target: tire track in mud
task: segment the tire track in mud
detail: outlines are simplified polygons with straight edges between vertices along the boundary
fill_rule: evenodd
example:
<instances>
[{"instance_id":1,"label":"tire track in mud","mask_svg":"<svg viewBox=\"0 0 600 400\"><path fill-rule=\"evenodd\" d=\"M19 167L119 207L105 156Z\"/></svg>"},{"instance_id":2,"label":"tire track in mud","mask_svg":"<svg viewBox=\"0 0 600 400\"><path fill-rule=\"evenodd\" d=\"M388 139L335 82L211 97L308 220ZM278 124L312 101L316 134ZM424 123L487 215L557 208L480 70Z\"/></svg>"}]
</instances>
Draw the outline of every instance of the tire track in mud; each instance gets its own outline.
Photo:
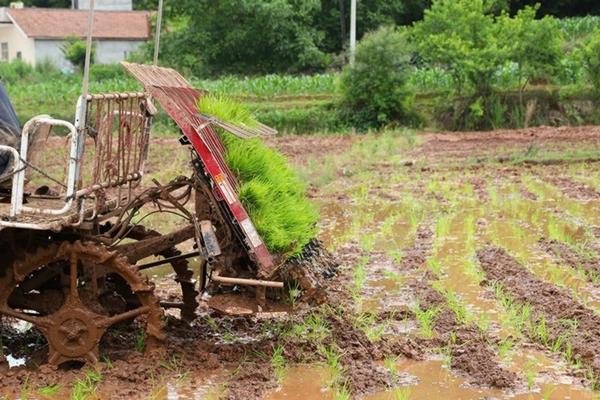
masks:
<instances>
[{"instance_id":1,"label":"tire track in mud","mask_svg":"<svg viewBox=\"0 0 600 400\"><path fill-rule=\"evenodd\" d=\"M595 282L600 276L600 260L596 255L591 253L587 256L583 254L578 253L567 244L554 240L541 239L539 243L540 247L558 261L562 261L566 265L575 270L583 269L584 272L588 281Z\"/></svg>"},{"instance_id":2,"label":"tire track in mud","mask_svg":"<svg viewBox=\"0 0 600 400\"><path fill-rule=\"evenodd\" d=\"M502 367L498 358L494 339L490 337L473 324L464 324L459 322L455 314L448 306L446 300L439 292L432 288L430 281L437 279L431 272L426 272L424 276L413 284L413 288L420 302L419 307L424 311L433 309L438 310L434 325L435 337L431 340L424 340L424 345L433 348L448 346L451 357L450 367L467 375L467 379L473 384L490 386L502 389L515 387L518 379L516 374Z\"/></svg>"},{"instance_id":3,"label":"tire track in mud","mask_svg":"<svg viewBox=\"0 0 600 400\"><path fill-rule=\"evenodd\" d=\"M492 246L488 246L477 251L477 255L480 265L486 276L486 280L482 283L492 287L495 283L502 285L502 289L519 304L532 306L532 321L539 324L543 322L548 338L546 343L541 343L541 339L531 332L525 332L531 339L548 347L549 343L562 343L559 347L560 351L573 353L571 361L580 360L586 367L590 369L596 379L600 378L600 317L574 299L568 291L557 287L536 277L525 267L503 249Z\"/></svg>"}]
</instances>

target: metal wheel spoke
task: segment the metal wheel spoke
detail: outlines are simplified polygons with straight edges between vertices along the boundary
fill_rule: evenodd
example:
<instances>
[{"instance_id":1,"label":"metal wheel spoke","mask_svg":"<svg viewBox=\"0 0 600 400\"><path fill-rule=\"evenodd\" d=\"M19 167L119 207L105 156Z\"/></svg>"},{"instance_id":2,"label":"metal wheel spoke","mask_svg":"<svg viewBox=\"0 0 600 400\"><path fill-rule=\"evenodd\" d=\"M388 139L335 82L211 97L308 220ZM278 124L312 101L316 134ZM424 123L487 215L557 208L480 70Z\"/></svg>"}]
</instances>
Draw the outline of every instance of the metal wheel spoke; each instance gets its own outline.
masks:
<instances>
[{"instance_id":1,"label":"metal wheel spoke","mask_svg":"<svg viewBox=\"0 0 600 400\"><path fill-rule=\"evenodd\" d=\"M50 327L51 323L49 319L45 317L38 317L8 308L2 308L0 312L5 315L31 323L37 327L42 329L46 329Z\"/></svg>"},{"instance_id":2,"label":"metal wheel spoke","mask_svg":"<svg viewBox=\"0 0 600 400\"><path fill-rule=\"evenodd\" d=\"M102 328L107 328L119 322L130 319L134 318L150 311L150 306L143 306L111 317L106 317L102 319L99 325Z\"/></svg>"},{"instance_id":3,"label":"metal wheel spoke","mask_svg":"<svg viewBox=\"0 0 600 400\"><path fill-rule=\"evenodd\" d=\"M79 300L78 285L78 265L79 259L77 253L73 253L70 258L70 277L69 281L70 283L69 298L73 300Z\"/></svg>"}]
</instances>

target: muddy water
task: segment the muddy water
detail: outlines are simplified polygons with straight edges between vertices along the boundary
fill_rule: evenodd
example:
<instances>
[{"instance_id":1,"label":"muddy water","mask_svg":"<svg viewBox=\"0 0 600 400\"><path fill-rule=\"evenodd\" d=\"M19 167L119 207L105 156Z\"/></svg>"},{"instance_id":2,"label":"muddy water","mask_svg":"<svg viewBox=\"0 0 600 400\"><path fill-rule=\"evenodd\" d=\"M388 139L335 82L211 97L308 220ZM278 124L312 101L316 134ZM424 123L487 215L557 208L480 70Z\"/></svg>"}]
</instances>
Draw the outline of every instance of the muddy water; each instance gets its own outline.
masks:
<instances>
[{"instance_id":1,"label":"muddy water","mask_svg":"<svg viewBox=\"0 0 600 400\"><path fill-rule=\"evenodd\" d=\"M305 366L297 366L289 368L279 387L265 397L265 400L295 400L316 399L333 400L335 396L334 392L327 387L328 375L328 369L319 365L307 365Z\"/></svg>"},{"instance_id":2,"label":"muddy water","mask_svg":"<svg viewBox=\"0 0 600 400\"><path fill-rule=\"evenodd\" d=\"M499 192L499 198L495 213L490 220L485 235L488 242L496 243L520 259L537 275L547 280L572 291L574 295L583 301L590 307L600 310L600 289L586 282L585 277L568 267L560 264L540 248L538 241L540 237L552 238L552 235L560 235L574 242L584 242L586 238L586 232L582 226L555 215L556 205L550 207L547 203L555 200L533 201L521 198L512 188L506 188Z\"/></svg>"}]
</instances>

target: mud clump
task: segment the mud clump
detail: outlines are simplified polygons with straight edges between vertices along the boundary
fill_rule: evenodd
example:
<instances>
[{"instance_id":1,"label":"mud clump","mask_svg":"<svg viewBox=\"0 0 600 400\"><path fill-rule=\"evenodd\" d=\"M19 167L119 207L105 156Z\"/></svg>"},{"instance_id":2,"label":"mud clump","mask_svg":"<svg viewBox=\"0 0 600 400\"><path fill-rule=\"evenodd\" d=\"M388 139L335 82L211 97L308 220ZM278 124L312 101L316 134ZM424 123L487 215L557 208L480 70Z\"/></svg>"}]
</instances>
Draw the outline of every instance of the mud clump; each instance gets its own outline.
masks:
<instances>
[{"instance_id":1,"label":"mud clump","mask_svg":"<svg viewBox=\"0 0 600 400\"><path fill-rule=\"evenodd\" d=\"M570 267L576 270L583 269L585 272L588 280L593 280L600 276L600 260L595 254L579 254L566 244L555 240L549 240L541 239L539 243L542 248L547 252L563 262Z\"/></svg>"},{"instance_id":2,"label":"mud clump","mask_svg":"<svg viewBox=\"0 0 600 400\"><path fill-rule=\"evenodd\" d=\"M396 337L392 339L384 338L375 342L371 342L363 331L355 328L349 318L335 315L330 315L327 320L332 332L332 340L330 344L334 344L341 349L343 355L341 361L345 371L344 377L351 392L355 395L362 395L372 393L378 390L392 388L399 385L399 376L393 376L387 369L375 363L382 360L387 356L403 356L409 358L419 358L424 351L418 344L408 337Z\"/></svg>"},{"instance_id":3,"label":"mud clump","mask_svg":"<svg viewBox=\"0 0 600 400\"><path fill-rule=\"evenodd\" d=\"M280 268L279 275L284 282L293 283L297 283L304 291L303 300L310 303L317 304L324 304L327 300L326 285L325 280L335 277L339 264L334 257L325 247L322 241L313 238L303 249L301 253L286 261L285 265Z\"/></svg>"},{"instance_id":4,"label":"mud clump","mask_svg":"<svg viewBox=\"0 0 600 400\"><path fill-rule=\"evenodd\" d=\"M433 241L433 232L430 227L430 222L428 221L421 224L418 228L415 237L415 241L413 245L404 249L402 253L403 255L402 259L400 263L399 269L405 271L417 269L425 263L430 254Z\"/></svg>"},{"instance_id":5,"label":"mud clump","mask_svg":"<svg viewBox=\"0 0 600 400\"><path fill-rule=\"evenodd\" d=\"M484 284L500 283L506 292L521 304L529 304L532 308L533 323L538 323L543 317L548 333L548 338L544 344L554 343L558 340L563 340L562 349L569 345L575 360L580 359L587 367L591 368L596 378L600 378L600 317L593 311L585 307L572 297L569 292L537 278L503 249L491 246L478 250L477 255L480 264L486 275L487 280ZM534 340L540 341L533 332L525 332Z\"/></svg>"},{"instance_id":6,"label":"mud clump","mask_svg":"<svg viewBox=\"0 0 600 400\"><path fill-rule=\"evenodd\" d=\"M439 310L434 323L435 338L423 341L424 346L438 348L448 346L451 356L451 368L463 372L471 383L481 385L487 385L499 388L507 388L514 387L517 380L516 374L503 368L498 360L492 338L488 337L476 325L460 323L453 312L447 307L445 299L439 292L432 288L429 282L436 277L428 271L423 277L412 284L420 303L420 308L424 310L433 309Z\"/></svg>"},{"instance_id":7,"label":"mud clump","mask_svg":"<svg viewBox=\"0 0 600 400\"><path fill-rule=\"evenodd\" d=\"M600 193L591 187L582 183L576 182L569 178L565 177L556 177L554 178L549 178L550 183L558 187L565 196L578 200L583 201L596 200L600 199Z\"/></svg>"}]
</instances>

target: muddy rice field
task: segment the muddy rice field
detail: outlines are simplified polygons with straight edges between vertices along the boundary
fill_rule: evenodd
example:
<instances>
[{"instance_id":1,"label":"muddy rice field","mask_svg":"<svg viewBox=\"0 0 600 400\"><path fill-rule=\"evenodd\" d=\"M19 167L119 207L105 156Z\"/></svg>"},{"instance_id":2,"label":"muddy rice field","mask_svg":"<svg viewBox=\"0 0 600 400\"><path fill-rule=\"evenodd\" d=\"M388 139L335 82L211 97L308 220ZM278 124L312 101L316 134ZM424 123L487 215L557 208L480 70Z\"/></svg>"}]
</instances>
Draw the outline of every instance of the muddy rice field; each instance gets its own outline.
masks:
<instances>
[{"instance_id":1,"label":"muddy rice field","mask_svg":"<svg viewBox=\"0 0 600 400\"><path fill-rule=\"evenodd\" d=\"M469 133L418 133L404 131L362 136L281 136L267 142L284 153L306 181L310 197L321 208L320 238L338 266L335 276L326 276L328 301L320 306L306 304L296 288L287 288L275 312L228 318L210 310L204 297L197 318L190 326L171 315L166 319L168 338L165 350L143 355L126 344L134 333L126 329L110 337L101 362L78 369L24 366L18 355L23 344L11 339L13 326L4 324L1 331L4 357L0 367L0 398L75 399L452 399L595 399L600 380L600 127L548 128ZM175 139L155 139L148 165L149 176L162 181L188 171L186 154ZM159 294L177 298L167 269L154 275ZM158 230L175 222L168 219L151 221Z\"/></svg>"}]
</instances>

